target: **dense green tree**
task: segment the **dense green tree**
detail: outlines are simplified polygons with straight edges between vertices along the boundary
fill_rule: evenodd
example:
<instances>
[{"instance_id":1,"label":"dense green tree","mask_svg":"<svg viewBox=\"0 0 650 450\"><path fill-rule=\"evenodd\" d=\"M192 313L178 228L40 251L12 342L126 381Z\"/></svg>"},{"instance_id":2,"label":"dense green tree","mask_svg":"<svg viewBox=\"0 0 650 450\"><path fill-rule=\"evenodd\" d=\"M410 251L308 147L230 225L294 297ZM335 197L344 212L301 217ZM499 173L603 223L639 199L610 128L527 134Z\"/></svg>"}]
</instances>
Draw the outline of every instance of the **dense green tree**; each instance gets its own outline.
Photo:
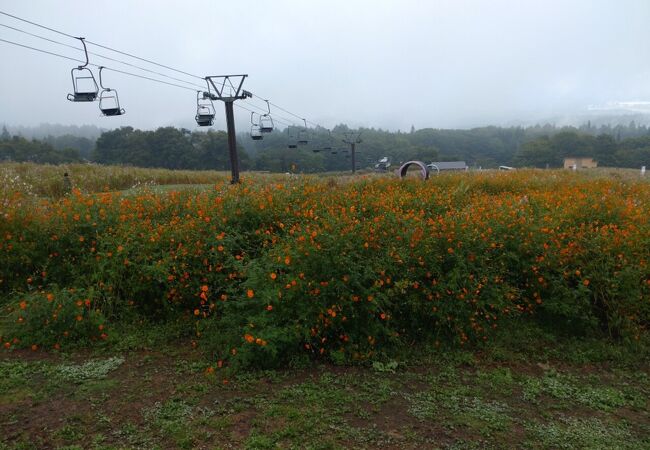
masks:
<instances>
[{"instance_id":1,"label":"dense green tree","mask_svg":"<svg viewBox=\"0 0 650 450\"><path fill-rule=\"evenodd\" d=\"M560 167L562 164L562 159L559 154L556 147L548 137L543 137L536 140L525 143L515 157L515 162L517 166L542 168L549 167Z\"/></svg>"},{"instance_id":2,"label":"dense green tree","mask_svg":"<svg viewBox=\"0 0 650 450\"><path fill-rule=\"evenodd\" d=\"M3 126L2 132L0 135L0 141L6 141L10 139L11 137L6 127L7 126Z\"/></svg>"},{"instance_id":3,"label":"dense green tree","mask_svg":"<svg viewBox=\"0 0 650 450\"><path fill-rule=\"evenodd\" d=\"M50 164L58 164L81 161L78 151L74 149L66 149L58 150L46 143L35 140L30 141L22 137L14 136L12 138L0 141L0 160L23 162L32 162Z\"/></svg>"},{"instance_id":4,"label":"dense green tree","mask_svg":"<svg viewBox=\"0 0 650 450\"><path fill-rule=\"evenodd\" d=\"M380 158L389 157L395 165L408 160L437 161L464 160L468 165L492 168L502 165L541 167L560 167L565 156L584 156L596 158L600 166L640 167L647 159L647 150L650 146L650 131L647 126L635 123L624 126L595 125L588 123L579 128L568 127L560 128L548 124L531 127L484 127L465 130L421 129L402 133L373 128L361 128L353 131L345 124L336 125L331 131L318 127L307 131L308 144L291 150L287 145L302 127L294 127L265 134L263 140L252 140L248 131L241 132L237 137L241 168L279 172L300 172L347 171L351 168L350 146L342 141L348 132L360 135L362 142L356 146L357 168L372 168ZM145 167L158 167L174 169L230 169L227 134L222 131L194 131L165 127L148 131L125 127L103 132L95 142L90 138L67 134L46 137L43 142L16 137L12 138L5 127L1 136L0 158L19 161L64 162L85 158L104 164L123 164Z\"/></svg>"}]
</instances>

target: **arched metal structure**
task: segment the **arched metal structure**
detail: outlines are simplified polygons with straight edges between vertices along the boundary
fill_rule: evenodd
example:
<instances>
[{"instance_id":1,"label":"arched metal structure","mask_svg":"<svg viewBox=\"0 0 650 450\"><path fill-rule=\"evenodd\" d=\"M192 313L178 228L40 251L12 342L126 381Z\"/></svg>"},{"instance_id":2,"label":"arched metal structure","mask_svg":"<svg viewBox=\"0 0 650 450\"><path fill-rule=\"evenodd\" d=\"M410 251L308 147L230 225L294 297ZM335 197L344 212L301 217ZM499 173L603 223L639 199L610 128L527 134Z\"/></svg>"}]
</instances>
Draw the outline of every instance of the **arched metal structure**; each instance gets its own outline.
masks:
<instances>
[{"instance_id":1,"label":"arched metal structure","mask_svg":"<svg viewBox=\"0 0 650 450\"><path fill-rule=\"evenodd\" d=\"M420 161L408 161L401 166L398 170L398 174L400 178L404 178L406 175L410 166L416 166L420 168L421 173L423 180L428 180L429 176L429 170L427 166L424 162Z\"/></svg>"},{"instance_id":2,"label":"arched metal structure","mask_svg":"<svg viewBox=\"0 0 650 450\"><path fill-rule=\"evenodd\" d=\"M438 166L435 164L430 164L427 166L431 172L433 170L435 169L436 171L436 175L438 175L440 174L440 170Z\"/></svg>"}]
</instances>

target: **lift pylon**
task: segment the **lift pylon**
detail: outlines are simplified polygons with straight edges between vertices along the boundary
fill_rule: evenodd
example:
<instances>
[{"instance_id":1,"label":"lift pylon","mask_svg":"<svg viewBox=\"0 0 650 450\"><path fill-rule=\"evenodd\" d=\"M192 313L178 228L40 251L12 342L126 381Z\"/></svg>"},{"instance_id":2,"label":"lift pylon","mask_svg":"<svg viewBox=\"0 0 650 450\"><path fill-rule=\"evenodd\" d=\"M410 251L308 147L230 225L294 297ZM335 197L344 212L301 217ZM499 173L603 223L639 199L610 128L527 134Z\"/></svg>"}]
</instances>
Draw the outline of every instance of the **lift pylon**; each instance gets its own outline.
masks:
<instances>
[{"instance_id":1,"label":"lift pylon","mask_svg":"<svg viewBox=\"0 0 650 450\"><path fill-rule=\"evenodd\" d=\"M242 75L232 75L206 76L205 79L214 90L210 89L209 96L212 100L219 100L224 102L225 106L228 137L229 151L231 166L231 184L235 184L239 183L239 163L236 145L236 136L233 105L234 101L252 97L251 93L242 89L245 78L249 75L244 74Z\"/></svg>"},{"instance_id":2,"label":"lift pylon","mask_svg":"<svg viewBox=\"0 0 650 450\"><path fill-rule=\"evenodd\" d=\"M361 132L355 132L349 131L345 133L345 138L341 141L346 144L350 145L351 166L353 175L356 171L356 166L355 151L356 145L362 142L360 136Z\"/></svg>"}]
</instances>

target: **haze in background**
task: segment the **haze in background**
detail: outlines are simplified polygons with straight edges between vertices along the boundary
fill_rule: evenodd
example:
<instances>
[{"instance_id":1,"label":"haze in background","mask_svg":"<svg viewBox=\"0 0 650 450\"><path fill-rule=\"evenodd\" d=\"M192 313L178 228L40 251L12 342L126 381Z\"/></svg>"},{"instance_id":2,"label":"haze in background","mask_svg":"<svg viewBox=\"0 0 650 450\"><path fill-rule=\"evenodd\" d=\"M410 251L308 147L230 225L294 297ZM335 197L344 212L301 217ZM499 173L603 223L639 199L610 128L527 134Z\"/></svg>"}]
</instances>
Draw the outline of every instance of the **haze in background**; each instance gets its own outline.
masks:
<instances>
[{"instance_id":1,"label":"haze in background","mask_svg":"<svg viewBox=\"0 0 650 450\"><path fill-rule=\"evenodd\" d=\"M1 10L47 26L198 75L248 74L244 88L322 126L331 127L337 124L407 130L411 127L460 128L491 124L502 125L565 120L615 112L650 113L650 1L533 0L361 1L165 1L0 1ZM193 92L105 71L106 84L117 89L127 114L121 117L101 118L96 104L72 103L64 99L71 90L70 70L75 63L0 42L0 123L31 126L44 122L111 128L126 125L147 129L170 125L194 128L195 96ZM0 27L1 38L80 58L79 52ZM73 45L79 42L0 15L0 22ZM194 82L201 81L91 46L90 50ZM91 57L91 62L159 78L113 62ZM251 123L249 112L236 109L239 131ZM224 128L223 105L218 102L216 128Z\"/></svg>"}]
</instances>

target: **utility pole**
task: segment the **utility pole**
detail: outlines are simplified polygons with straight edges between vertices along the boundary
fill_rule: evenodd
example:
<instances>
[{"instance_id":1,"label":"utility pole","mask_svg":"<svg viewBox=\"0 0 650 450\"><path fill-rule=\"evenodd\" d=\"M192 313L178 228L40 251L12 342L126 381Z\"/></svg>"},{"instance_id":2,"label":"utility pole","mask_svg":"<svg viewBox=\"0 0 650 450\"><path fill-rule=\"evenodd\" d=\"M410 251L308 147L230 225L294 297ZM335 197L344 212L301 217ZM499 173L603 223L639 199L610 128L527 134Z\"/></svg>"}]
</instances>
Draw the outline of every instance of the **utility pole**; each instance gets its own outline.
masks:
<instances>
[{"instance_id":1,"label":"utility pole","mask_svg":"<svg viewBox=\"0 0 650 450\"><path fill-rule=\"evenodd\" d=\"M213 100L220 100L224 102L225 106L230 160L231 166L231 184L235 184L239 183L239 161L237 152L236 135L234 117L234 101L252 97L251 93L241 88L247 75L222 75L220 76L208 76L204 78L208 81L208 88L210 92L204 93L204 98L209 98ZM214 88L214 92L210 89L210 85Z\"/></svg>"},{"instance_id":2,"label":"utility pole","mask_svg":"<svg viewBox=\"0 0 650 450\"><path fill-rule=\"evenodd\" d=\"M356 144L363 142L360 138L360 132L346 132L345 137L342 142L346 143L346 144L350 145L351 155L352 173L354 174L356 171L356 161L355 154Z\"/></svg>"}]
</instances>

